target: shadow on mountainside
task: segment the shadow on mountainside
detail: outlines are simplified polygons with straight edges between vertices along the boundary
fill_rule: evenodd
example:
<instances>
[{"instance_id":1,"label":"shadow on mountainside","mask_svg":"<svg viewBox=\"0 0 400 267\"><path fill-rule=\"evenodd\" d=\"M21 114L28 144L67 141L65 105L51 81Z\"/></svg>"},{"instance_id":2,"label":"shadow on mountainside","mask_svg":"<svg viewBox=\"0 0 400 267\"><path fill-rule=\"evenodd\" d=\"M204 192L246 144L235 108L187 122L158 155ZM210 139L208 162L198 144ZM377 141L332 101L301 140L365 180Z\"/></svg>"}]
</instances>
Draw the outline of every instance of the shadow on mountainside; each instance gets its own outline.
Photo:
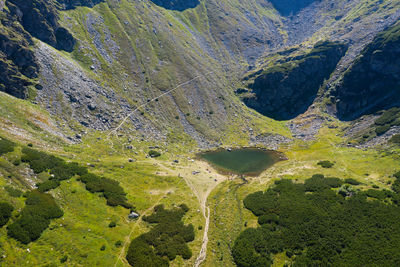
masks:
<instances>
[{"instance_id":1,"label":"shadow on mountainside","mask_svg":"<svg viewBox=\"0 0 400 267\"><path fill-rule=\"evenodd\" d=\"M153 3L166 9L171 10L183 11L187 9L196 7L200 2L198 1L200 0L151 0Z\"/></svg>"},{"instance_id":2,"label":"shadow on mountainside","mask_svg":"<svg viewBox=\"0 0 400 267\"><path fill-rule=\"evenodd\" d=\"M287 16L295 14L299 12L299 11L313 3L314 2L319 1L321 0L270 0L271 4L272 3L276 10L284 16Z\"/></svg>"}]
</instances>

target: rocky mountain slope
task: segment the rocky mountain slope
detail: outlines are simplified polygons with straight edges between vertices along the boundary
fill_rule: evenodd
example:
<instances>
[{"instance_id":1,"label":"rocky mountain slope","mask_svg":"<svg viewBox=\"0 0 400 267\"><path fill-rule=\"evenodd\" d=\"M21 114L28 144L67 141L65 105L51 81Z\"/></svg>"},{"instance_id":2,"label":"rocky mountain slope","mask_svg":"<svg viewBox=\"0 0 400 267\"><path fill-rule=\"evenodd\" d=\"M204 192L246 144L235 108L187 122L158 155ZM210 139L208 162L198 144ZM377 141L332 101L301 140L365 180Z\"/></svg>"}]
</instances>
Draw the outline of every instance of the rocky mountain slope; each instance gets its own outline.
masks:
<instances>
[{"instance_id":1,"label":"rocky mountain slope","mask_svg":"<svg viewBox=\"0 0 400 267\"><path fill-rule=\"evenodd\" d=\"M247 69L265 69L273 66L278 50L284 51L295 46L297 55L308 51L320 40L339 41L348 45L348 50L330 76L326 73L310 81L313 85L311 90L306 82L299 85L312 91L295 88L302 81L294 79L282 89L287 96L296 91L298 97L311 96L301 104L297 101L277 99L264 94L265 103L274 103L275 108L292 106L292 111L281 110L280 117L270 112L266 115L281 119L290 119L304 112L314 99L319 103L317 84L322 86L321 77L328 79L319 95L331 94L332 86L374 36L400 17L399 4L392 1L304 1L270 1L260 0L238 1L127 1L69 1L65 0L41 1L1 0L2 34L2 68L6 74L2 78L2 90L20 98L29 98L47 110L64 125L76 132L84 132L88 129L107 130L117 127L122 120L127 121L120 130L134 132L147 138L165 139L172 133L188 136L204 147L219 141L221 133L230 128L246 130L243 125L250 124L255 131L253 138L264 131L256 126L260 117L254 114L243 106L233 92L238 88L237 82ZM295 60L296 55L282 53L278 56L281 62ZM154 101L156 97L175 87L179 88ZM294 101L300 106L295 109Z\"/></svg>"},{"instance_id":2,"label":"rocky mountain slope","mask_svg":"<svg viewBox=\"0 0 400 267\"><path fill-rule=\"evenodd\" d=\"M245 78L245 80L253 80L247 85L251 90L252 96L245 96L243 100L245 104L266 116L279 120L287 120L292 119L305 112L315 99L319 89L325 79L329 78L337 64L346 52L347 48L345 44L329 42L318 42L311 51L305 54L286 59L288 62L280 63L275 63L274 66L255 73Z\"/></svg>"},{"instance_id":3,"label":"rocky mountain slope","mask_svg":"<svg viewBox=\"0 0 400 267\"><path fill-rule=\"evenodd\" d=\"M400 16L400 2L391 0L190 0L0 0L0 122L0 218L0 266L128 266L141 261L173 266L235 266L232 249L240 232L258 226L257 218L242 206L245 196L282 179L295 179L297 185L318 172L329 177L349 178L358 183L357 189L384 192L394 183L393 174L398 171L400 134L400 109L396 107L382 111L399 104L395 95L398 82L398 23ZM278 150L287 157L257 177L252 178L221 174L204 162L195 159L200 150L253 146ZM289 265L298 254L269 255L276 266ZM332 160L330 168L325 168L319 162ZM57 208L55 215L45 211L49 207ZM360 79L370 80L370 84L358 83Z\"/></svg>"},{"instance_id":4,"label":"rocky mountain slope","mask_svg":"<svg viewBox=\"0 0 400 267\"><path fill-rule=\"evenodd\" d=\"M400 105L400 67L398 63L400 56L400 23L377 35L372 42L367 45L349 69L344 74L340 83L336 88L338 117L342 119L351 120L365 114L370 114L380 110L389 108Z\"/></svg>"}]
</instances>

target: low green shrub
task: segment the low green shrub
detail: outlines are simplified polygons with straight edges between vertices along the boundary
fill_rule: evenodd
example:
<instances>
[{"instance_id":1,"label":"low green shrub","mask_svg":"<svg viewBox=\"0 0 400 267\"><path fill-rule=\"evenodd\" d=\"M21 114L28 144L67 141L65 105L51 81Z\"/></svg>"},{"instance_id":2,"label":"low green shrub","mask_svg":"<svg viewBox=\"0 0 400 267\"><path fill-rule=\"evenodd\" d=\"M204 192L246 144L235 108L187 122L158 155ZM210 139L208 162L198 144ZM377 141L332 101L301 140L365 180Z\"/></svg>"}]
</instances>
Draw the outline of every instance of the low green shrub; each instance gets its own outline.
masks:
<instances>
[{"instance_id":1,"label":"low green shrub","mask_svg":"<svg viewBox=\"0 0 400 267\"><path fill-rule=\"evenodd\" d=\"M369 189L368 190L363 193L365 193L367 197L374 198L379 200L383 200L387 197L386 193L383 190Z\"/></svg>"},{"instance_id":2,"label":"low green shrub","mask_svg":"<svg viewBox=\"0 0 400 267\"><path fill-rule=\"evenodd\" d=\"M18 197L22 196L23 192L20 190L10 186L5 186L4 188L10 196L14 197Z\"/></svg>"},{"instance_id":3,"label":"low green shrub","mask_svg":"<svg viewBox=\"0 0 400 267\"><path fill-rule=\"evenodd\" d=\"M390 139L389 142L395 144L400 145L400 134L395 134L397 135L393 135Z\"/></svg>"},{"instance_id":4,"label":"low green shrub","mask_svg":"<svg viewBox=\"0 0 400 267\"><path fill-rule=\"evenodd\" d=\"M327 160L323 161L320 161L316 164L319 165L324 168L330 168L334 166L334 163L331 162Z\"/></svg>"},{"instance_id":5,"label":"low green shrub","mask_svg":"<svg viewBox=\"0 0 400 267\"><path fill-rule=\"evenodd\" d=\"M50 173L54 175L54 178L50 178L52 179L60 181L65 180L67 180L76 175L80 175L80 176L88 173L88 171L86 167L79 166L76 162L72 163L59 162L61 163L51 169Z\"/></svg>"},{"instance_id":6,"label":"low green shrub","mask_svg":"<svg viewBox=\"0 0 400 267\"><path fill-rule=\"evenodd\" d=\"M399 117L400 115L400 108L391 108L391 109L384 111L382 115L377 119L376 119L374 123L376 127L375 131L378 136L383 134L387 132L392 126L399 125L400 123Z\"/></svg>"},{"instance_id":7,"label":"low green shrub","mask_svg":"<svg viewBox=\"0 0 400 267\"><path fill-rule=\"evenodd\" d=\"M392 190L396 193L400 194L400 171L398 172L393 175L395 178L395 180L392 185Z\"/></svg>"},{"instance_id":8,"label":"low green shrub","mask_svg":"<svg viewBox=\"0 0 400 267\"><path fill-rule=\"evenodd\" d=\"M127 203L126 194L118 182L107 178L100 177L96 175L89 173L87 167L83 167L76 163L68 163L61 159L33 149L28 148L24 148L21 160L28 163L35 173L40 173L48 170L52 175L48 181L37 184L39 192L45 192L57 188L60 184L61 181L70 179L76 175L80 176L80 180L85 184L87 190L93 193L101 192L107 200L107 204L111 206L117 206L119 205L129 209L133 209L133 206Z\"/></svg>"},{"instance_id":9,"label":"low green shrub","mask_svg":"<svg viewBox=\"0 0 400 267\"><path fill-rule=\"evenodd\" d=\"M122 188L117 181L106 178L100 177L90 173L81 176L80 179L85 185L87 190L93 193L97 192L101 192L106 199L108 205L112 206L116 206L120 205L121 206L129 209L133 209L133 206L127 203L126 194Z\"/></svg>"},{"instance_id":10,"label":"low green shrub","mask_svg":"<svg viewBox=\"0 0 400 267\"><path fill-rule=\"evenodd\" d=\"M383 113L379 118L374 121L375 125L383 126L391 123L398 117L398 112L399 114L400 110L399 108L391 108Z\"/></svg>"},{"instance_id":11,"label":"low green shrub","mask_svg":"<svg viewBox=\"0 0 400 267\"><path fill-rule=\"evenodd\" d=\"M159 205L154 208L154 213L149 216L143 216L143 221L154 224L156 224L150 231L132 240L126 257L130 265L135 266L169 266L169 261L175 260L176 256L181 255L183 259L191 259L192 253L186 243L194 240L194 228L192 224L185 226L182 220L182 218L188 209L186 205L182 205L177 208L169 210L164 209L164 206Z\"/></svg>"},{"instance_id":12,"label":"low green shrub","mask_svg":"<svg viewBox=\"0 0 400 267\"><path fill-rule=\"evenodd\" d=\"M115 225L117 225L115 221L111 221L113 222L110 222L108 226L109 228L113 228L117 226Z\"/></svg>"},{"instance_id":13,"label":"low green shrub","mask_svg":"<svg viewBox=\"0 0 400 267\"><path fill-rule=\"evenodd\" d=\"M260 225L265 224L269 224L274 223L279 224L279 217L275 214L265 214L259 217L258 218L258 222Z\"/></svg>"},{"instance_id":14,"label":"low green shrub","mask_svg":"<svg viewBox=\"0 0 400 267\"><path fill-rule=\"evenodd\" d=\"M68 256L67 255L63 256L60 260L60 263L64 263L68 260Z\"/></svg>"},{"instance_id":15,"label":"low green shrub","mask_svg":"<svg viewBox=\"0 0 400 267\"><path fill-rule=\"evenodd\" d=\"M21 159L17 158L19 159L14 160L13 163L14 166L19 166L21 163Z\"/></svg>"},{"instance_id":16,"label":"low green shrub","mask_svg":"<svg viewBox=\"0 0 400 267\"><path fill-rule=\"evenodd\" d=\"M1 155L14 151L15 146L16 146L14 142L8 140L2 137L0 137L0 155Z\"/></svg>"},{"instance_id":17,"label":"low green shrub","mask_svg":"<svg viewBox=\"0 0 400 267\"><path fill-rule=\"evenodd\" d=\"M38 174L44 171L47 171L51 169L56 167L58 165L63 164L63 160L51 155L29 148L23 148L22 153L23 151L23 154L21 158L22 162L24 162L28 163L33 171Z\"/></svg>"},{"instance_id":18,"label":"low green shrub","mask_svg":"<svg viewBox=\"0 0 400 267\"><path fill-rule=\"evenodd\" d=\"M161 155L161 153L157 151L153 150L150 150L148 153L149 156L153 158L158 157L162 156Z\"/></svg>"},{"instance_id":19,"label":"low green shrub","mask_svg":"<svg viewBox=\"0 0 400 267\"><path fill-rule=\"evenodd\" d=\"M339 195L337 191L321 185L322 177L318 175L313 177L314 182L295 183L291 180L282 180L275 182L275 186L271 187L264 192L256 192L245 197L244 206L259 218L260 226L256 228L246 228L235 241L231 252L235 263L238 267L251 266L270 266L277 263L273 260L277 254L284 253L291 258L290 266L369 266L378 263L383 266L396 266L400 256L400 207L391 203L399 203L399 194L388 190L371 190L355 192L348 184L344 184L338 189L347 192ZM316 185L312 187L313 192L309 194L309 184ZM396 181L400 180L400 172L395 175ZM338 184L335 177L334 181L334 187ZM367 197L376 199L371 201ZM392 202L386 200L391 197Z\"/></svg>"},{"instance_id":20,"label":"low green shrub","mask_svg":"<svg viewBox=\"0 0 400 267\"><path fill-rule=\"evenodd\" d=\"M0 202L0 227L4 226L9 220L11 216L14 209L12 205L6 202Z\"/></svg>"},{"instance_id":21,"label":"low green shrub","mask_svg":"<svg viewBox=\"0 0 400 267\"><path fill-rule=\"evenodd\" d=\"M51 219L63 217L63 211L59 208L54 199L51 195L43 193L37 190L34 190L27 193L26 196L27 198L25 202L26 205L19 215L18 219L8 226L8 232L7 232L9 236L16 239L22 243L27 244L38 239L46 228L48 228Z\"/></svg>"},{"instance_id":22,"label":"low green shrub","mask_svg":"<svg viewBox=\"0 0 400 267\"><path fill-rule=\"evenodd\" d=\"M352 185L358 185L362 184L358 181L352 178L348 178L344 180L345 182L346 183Z\"/></svg>"},{"instance_id":23,"label":"low green shrub","mask_svg":"<svg viewBox=\"0 0 400 267\"><path fill-rule=\"evenodd\" d=\"M318 175L314 175L310 178L305 181L304 186L305 190L309 192L314 192L325 189L335 188L339 188L343 183L344 182L340 179L331 177L327 178L320 174L316 174Z\"/></svg>"},{"instance_id":24,"label":"low green shrub","mask_svg":"<svg viewBox=\"0 0 400 267\"><path fill-rule=\"evenodd\" d=\"M60 182L57 180L47 180L47 181L40 183L36 184L37 187L40 192L46 192L56 188L60 185Z\"/></svg>"},{"instance_id":25,"label":"low green shrub","mask_svg":"<svg viewBox=\"0 0 400 267\"><path fill-rule=\"evenodd\" d=\"M389 130L391 126L389 125L382 125L384 126L379 126L375 128L375 131L378 136L379 136L385 133Z\"/></svg>"}]
</instances>

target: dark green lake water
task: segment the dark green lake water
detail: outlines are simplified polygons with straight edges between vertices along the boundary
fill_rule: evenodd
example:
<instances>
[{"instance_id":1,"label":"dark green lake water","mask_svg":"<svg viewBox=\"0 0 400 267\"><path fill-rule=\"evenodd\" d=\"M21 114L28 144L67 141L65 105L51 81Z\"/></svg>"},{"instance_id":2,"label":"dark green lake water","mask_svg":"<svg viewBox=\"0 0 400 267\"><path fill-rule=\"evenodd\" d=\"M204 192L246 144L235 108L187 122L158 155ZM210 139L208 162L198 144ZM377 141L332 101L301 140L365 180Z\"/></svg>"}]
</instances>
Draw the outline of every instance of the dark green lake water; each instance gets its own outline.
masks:
<instances>
[{"instance_id":1,"label":"dark green lake water","mask_svg":"<svg viewBox=\"0 0 400 267\"><path fill-rule=\"evenodd\" d=\"M255 148L241 148L239 149L234 149L231 151L224 149L213 151L206 152L199 154L200 158L204 159L210 163L219 170L224 172L247 175L258 175L265 170L270 167L277 162L282 160L282 154L278 152L274 151L266 150Z\"/></svg>"}]
</instances>

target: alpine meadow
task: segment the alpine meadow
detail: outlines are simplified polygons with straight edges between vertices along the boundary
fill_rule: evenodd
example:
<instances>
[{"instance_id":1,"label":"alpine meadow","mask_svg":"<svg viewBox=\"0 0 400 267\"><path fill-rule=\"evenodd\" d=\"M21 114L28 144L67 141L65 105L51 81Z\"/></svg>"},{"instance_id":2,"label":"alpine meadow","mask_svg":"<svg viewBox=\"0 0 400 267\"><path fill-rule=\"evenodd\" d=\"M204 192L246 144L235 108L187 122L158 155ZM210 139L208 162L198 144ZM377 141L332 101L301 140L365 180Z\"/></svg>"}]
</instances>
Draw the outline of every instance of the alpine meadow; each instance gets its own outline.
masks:
<instances>
[{"instance_id":1,"label":"alpine meadow","mask_svg":"<svg viewBox=\"0 0 400 267\"><path fill-rule=\"evenodd\" d=\"M0 0L0 266L14 266L197 267L400 266L400 1L394 0Z\"/></svg>"}]
</instances>

